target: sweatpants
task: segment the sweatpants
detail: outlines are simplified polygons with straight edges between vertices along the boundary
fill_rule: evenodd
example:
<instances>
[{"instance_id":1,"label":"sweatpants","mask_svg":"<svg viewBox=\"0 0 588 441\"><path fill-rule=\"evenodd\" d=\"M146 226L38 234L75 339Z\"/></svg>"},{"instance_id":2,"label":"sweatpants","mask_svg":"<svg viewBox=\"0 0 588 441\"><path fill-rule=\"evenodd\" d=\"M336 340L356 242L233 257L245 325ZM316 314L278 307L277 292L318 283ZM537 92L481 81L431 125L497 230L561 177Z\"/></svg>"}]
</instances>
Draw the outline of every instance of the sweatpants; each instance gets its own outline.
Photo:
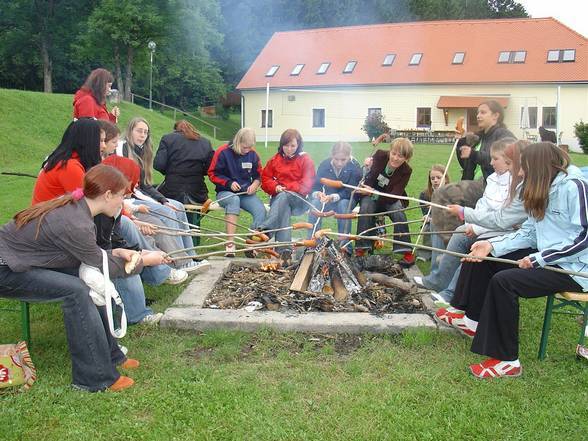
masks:
<instances>
[{"instance_id":1,"label":"sweatpants","mask_svg":"<svg viewBox=\"0 0 588 441\"><path fill-rule=\"evenodd\" d=\"M541 268L537 269L521 269L510 264L486 261L478 263L464 262L458 279L455 296L451 302L453 307L463 310L468 318L479 323L471 347L472 352L502 360L509 361L518 359L519 306L518 297L529 298L543 297L562 291L582 291L581 286L568 275L558 273ZM536 251L532 249L524 249L500 257L507 259L518 260Z\"/></svg>"}]
</instances>

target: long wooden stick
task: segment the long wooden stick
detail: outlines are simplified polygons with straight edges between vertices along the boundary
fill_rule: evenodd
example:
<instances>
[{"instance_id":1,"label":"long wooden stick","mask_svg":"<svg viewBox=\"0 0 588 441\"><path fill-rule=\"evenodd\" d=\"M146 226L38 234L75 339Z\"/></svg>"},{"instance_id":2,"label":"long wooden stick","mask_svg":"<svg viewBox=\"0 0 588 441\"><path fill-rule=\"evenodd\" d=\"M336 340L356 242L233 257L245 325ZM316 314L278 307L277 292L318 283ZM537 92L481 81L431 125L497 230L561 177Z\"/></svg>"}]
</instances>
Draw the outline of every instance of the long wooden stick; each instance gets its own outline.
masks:
<instances>
[{"instance_id":1,"label":"long wooden stick","mask_svg":"<svg viewBox=\"0 0 588 441\"><path fill-rule=\"evenodd\" d=\"M440 252L464 259L469 259L474 257L470 255L438 248L424 245L417 245L414 247L427 250ZM548 265L540 268L564 274L588 278L588 273L570 271ZM373 240L374 241L379 240L390 243L412 247L412 243L387 238L383 238L379 236L362 236L361 239ZM475 257L475 259L498 262L518 266L518 261L490 256L484 257ZM327 231L323 234L347 237L351 239L355 239L359 236L340 233L336 233L331 231Z\"/></svg>"},{"instance_id":2,"label":"long wooden stick","mask_svg":"<svg viewBox=\"0 0 588 441\"><path fill-rule=\"evenodd\" d=\"M431 202L408 196L396 195L391 194L378 191L370 188L364 187L359 187L348 184L343 183L342 181L325 178L321 178L320 181L323 184L335 188L340 188L344 187L357 190L360 192L365 192L371 194L394 199L413 201L446 210L449 210L449 208L445 206Z\"/></svg>"},{"instance_id":3,"label":"long wooden stick","mask_svg":"<svg viewBox=\"0 0 588 441\"><path fill-rule=\"evenodd\" d=\"M421 208L418 206L410 206L404 208L387 211L374 213L356 213L352 212L348 213L337 213L333 216L337 219L347 219L352 220L361 217L372 217L385 216L396 213L408 211Z\"/></svg>"},{"instance_id":4,"label":"long wooden stick","mask_svg":"<svg viewBox=\"0 0 588 441\"><path fill-rule=\"evenodd\" d=\"M286 246L291 245L297 247L311 247L317 244L314 240L304 240L302 241L276 242L272 243L262 243L258 245L253 245L246 247L237 249L233 252L239 253L254 250L261 250L276 247ZM215 251L198 255L195 257L200 258L223 254L224 255L227 251ZM184 257L172 257L170 260L175 261L173 260L187 259ZM170 256L175 254L179 251L173 251L167 254ZM196 249L198 247L191 247L190 250Z\"/></svg>"}]
</instances>

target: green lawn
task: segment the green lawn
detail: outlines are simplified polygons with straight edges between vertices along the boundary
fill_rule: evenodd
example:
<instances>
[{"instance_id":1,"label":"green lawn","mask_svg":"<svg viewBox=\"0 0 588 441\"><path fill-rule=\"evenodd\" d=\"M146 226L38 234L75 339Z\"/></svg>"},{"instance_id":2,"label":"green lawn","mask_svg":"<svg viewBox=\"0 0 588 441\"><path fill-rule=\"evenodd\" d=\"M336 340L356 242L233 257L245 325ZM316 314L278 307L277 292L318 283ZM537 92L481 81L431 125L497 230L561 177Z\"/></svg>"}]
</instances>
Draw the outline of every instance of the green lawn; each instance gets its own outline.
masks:
<instances>
[{"instance_id":1,"label":"green lawn","mask_svg":"<svg viewBox=\"0 0 588 441\"><path fill-rule=\"evenodd\" d=\"M445 440L585 440L588 423L588 365L574 359L573 352L578 326L572 317L556 317L546 362L536 361L544 299L521 301L521 359L525 368L522 378L491 381L474 380L466 371L467 365L481 358L469 352L469 341L454 334L417 330L399 335L317 336L262 330L252 334L220 331L197 333L134 326L123 341L143 366L131 374L137 386L122 393L87 394L70 389L70 366L60 309L55 305L32 306L33 359L38 369L38 380L29 392L0 395L0 439L61 439L238 440ZM71 116L71 96L0 90L0 170L36 173L43 158L54 148ZM0 219L2 223L29 203L33 179L0 176ZM416 197L426 184L426 173L431 163L446 163L449 146L418 146L411 164L415 172L407 190ZM151 123L155 141L172 128L173 121L160 114L127 104L122 104L123 123L136 113L145 116ZM19 315L0 310L0 344L19 340ZM146 288L156 311L165 311L182 287ZM318 163L328 155L329 144L307 142L306 149ZM354 144L356 156L361 159L371 151L369 143ZM264 161L276 151L273 143L266 151L260 143L258 150ZM575 164L588 165L588 157L573 154ZM204 219L203 226L220 229L220 223ZM451 177L459 175L454 161ZM0 307L16 304L4 301Z\"/></svg>"}]
</instances>

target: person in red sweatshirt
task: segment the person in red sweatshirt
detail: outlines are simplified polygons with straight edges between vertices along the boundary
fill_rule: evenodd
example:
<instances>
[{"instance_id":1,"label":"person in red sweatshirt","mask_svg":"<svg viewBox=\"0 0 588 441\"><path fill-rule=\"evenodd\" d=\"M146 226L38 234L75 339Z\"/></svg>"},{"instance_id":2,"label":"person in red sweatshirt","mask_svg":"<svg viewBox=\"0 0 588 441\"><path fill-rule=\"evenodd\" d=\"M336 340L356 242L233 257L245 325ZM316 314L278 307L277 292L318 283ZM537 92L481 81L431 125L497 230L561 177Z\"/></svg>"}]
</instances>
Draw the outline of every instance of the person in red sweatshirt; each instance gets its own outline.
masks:
<instances>
[{"instance_id":1,"label":"person in red sweatshirt","mask_svg":"<svg viewBox=\"0 0 588 441\"><path fill-rule=\"evenodd\" d=\"M92 71L80 89L74 94L73 107L74 108L73 115L74 119L85 118L93 118L101 120L106 120L115 123L120 115L120 111L117 106L113 107L110 113L106 106L106 97L110 92L113 81L113 75L106 69L99 68Z\"/></svg>"},{"instance_id":2,"label":"person in red sweatshirt","mask_svg":"<svg viewBox=\"0 0 588 441\"><path fill-rule=\"evenodd\" d=\"M270 197L270 210L266 220L257 228L263 231L271 229L286 227L290 225L290 219L292 215L300 215L307 211L308 206L304 201L311 191L315 176L315 170L313 162L309 155L303 152L303 140L297 129L286 129L281 136L277 153L267 163L262 173L262 188ZM276 242L291 242L291 230L276 232L275 237ZM289 260L292 252L291 246L278 247L283 260Z\"/></svg>"}]
</instances>

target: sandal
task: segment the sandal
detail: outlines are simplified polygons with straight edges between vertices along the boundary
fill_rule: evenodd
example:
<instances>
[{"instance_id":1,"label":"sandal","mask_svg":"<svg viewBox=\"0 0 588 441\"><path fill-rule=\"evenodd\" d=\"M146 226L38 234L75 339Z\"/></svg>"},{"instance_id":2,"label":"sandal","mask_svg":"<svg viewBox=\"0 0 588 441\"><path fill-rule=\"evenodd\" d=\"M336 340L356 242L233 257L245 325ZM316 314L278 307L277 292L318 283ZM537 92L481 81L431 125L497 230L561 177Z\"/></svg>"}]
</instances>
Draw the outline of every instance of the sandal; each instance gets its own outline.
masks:
<instances>
[{"instance_id":1,"label":"sandal","mask_svg":"<svg viewBox=\"0 0 588 441\"><path fill-rule=\"evenodd\" d=\"M235 257L236 249L235 244L231 242L232 243L227 244L225 248L225 252L224 256L228 258L233 258Z\"/></svg>"}]
</instances>

